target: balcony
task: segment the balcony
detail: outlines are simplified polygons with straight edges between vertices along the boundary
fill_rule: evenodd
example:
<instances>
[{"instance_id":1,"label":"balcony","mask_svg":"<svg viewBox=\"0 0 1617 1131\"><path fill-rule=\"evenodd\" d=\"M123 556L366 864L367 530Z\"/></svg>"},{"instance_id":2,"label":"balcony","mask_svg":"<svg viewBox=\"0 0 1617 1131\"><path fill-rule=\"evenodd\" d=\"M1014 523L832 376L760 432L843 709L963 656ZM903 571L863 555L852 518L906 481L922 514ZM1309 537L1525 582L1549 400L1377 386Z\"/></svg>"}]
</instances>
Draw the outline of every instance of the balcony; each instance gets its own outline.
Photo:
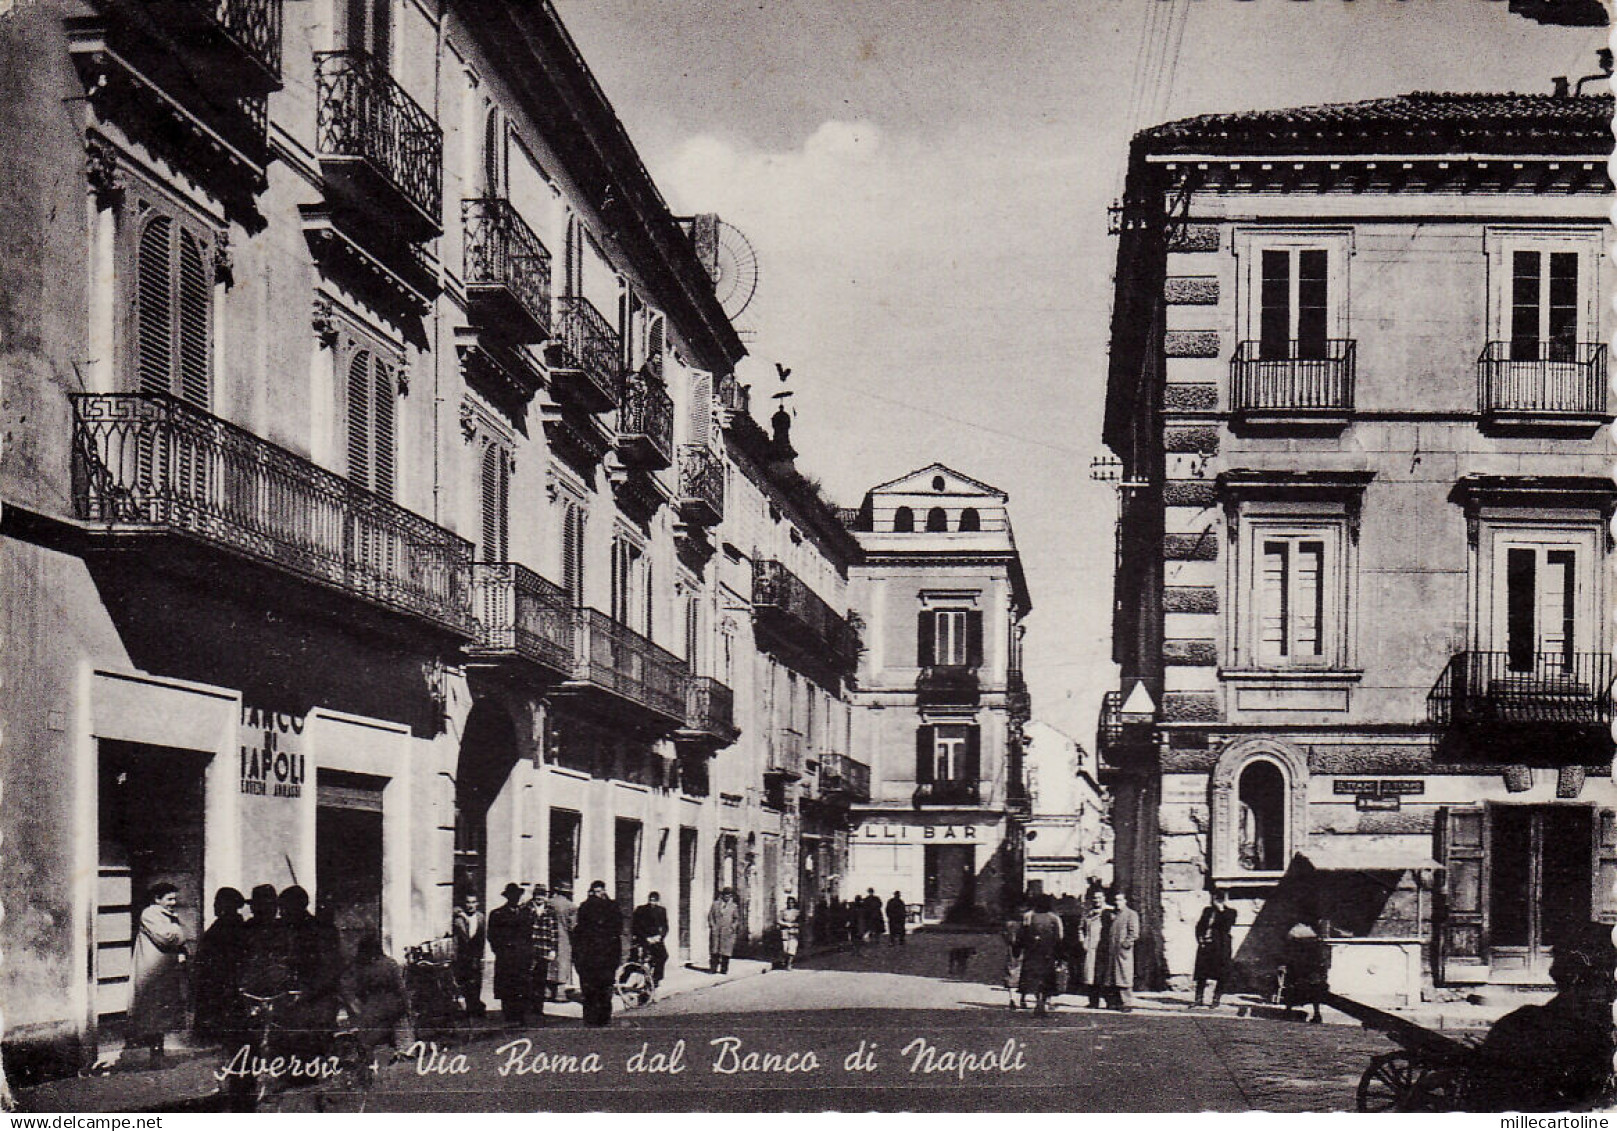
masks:
<instances>
[{"instance_id":1,"label":"balcony","mask_svg":"<svg viewBox=\"0 0 1617 1131\"><path fill-rule=\"evenodd\" d=\"M1354 340L1331 340L1320 343L1293 341L1286 342L1284 354L1274 349L1265 351L1260 341L1241 341L1231 362L1231 409L1238 418L1253 422L1343 424L1354 409L1355 347Z\"/></svg>"},{"instance_id":2,"label":"balcony","mask_svg":"<svg viewBox=\"0 0 1617 1131\"><path fill-rule=\"evenodd\" d=\"M1478 360L1479 408L1485 424L1503 426L1592 428L1611 420L1607 407L1607 347L1603 344L1548 342L1501 342L1489 342Z\"/></svg>"},{"instance_id":3,"label":"balcony","mask_svg":"<svg viewBox=\"0 0 1617 1131\"><path fill-rule=\"evenodd\" d=\"M803 777L804 767L803 739L800 732L791 728L777 728L771 735L765 776L795 781Z\"/></svg>"},{"instance_id":4,"label":"balcony","mask_svg":"<svg viewBox=\"0 0 1617 1131\"><path fill-rule=\"evenodd\" d=\"M1111 691L1104 694L1097 722L1097 749L1101 757L1115 764L1122 764L1129 752L1149 749L1155 727L1152 723L1126 722L1122 710L1124 699L1122 691Z\"/></svg>"},{"instance_id":5,"label":"balcony","mask_svg":"<svg viewBox=\"0 0 1617 1131\"><path fill-rule=\"evenodd\" d=\"M1552 653L1466 652L1454 654L1428 697L1428 716L1444 761L1549 765L1609 765L1614 749L1611 735L1613 662L1610 653Z\"/></svg>"},{"instance_id":6,"label":"balcony","mask_svg":"<svg viewBox=\"0 0 1617 1131\"><path fill-rule=\"evenodd\" d=\"M916 681L916 698L918 706L976 706L980 700L980 686L977 669L973 667L945 665L922 668Z\"/></svg>"},{"instance_id":7,"label":"balcony","mask_svg":"<svg viewBox=\"0 0 1617 1131\"><path fill-rule=\"evenodd\" d=\"M819 794L829 799L841 799L850 802L862 803L870 801L870 769L868 765L841 753L822 753L819 759Z\"/></svg>"},{"instance_id":8,"label":"balcony","mask_svg":"<svg viewBox=\"0 0 1617 1131\"><path fill-rule=\"evenodd\" d=\"M548 348L548 363L563 395L589 412L604 412L616 407L620 390L621 362L621 342L618 334L604 316L586 299L580 296L564 296L558 299L558 315L554 329L554 340Z\"/></svg>"},{"instance_id":9,"label":"balcony","mask_svg":"<svg viewBox=\"0 0 1617 1131\"><path fill-rule=\"evenodd\" d=\"M375 224L414 244L438 236L442 227L442 132L427 112L395 81L384 62L360 51L317 53L318 146L322 171L331 190L348 206L368 215Z\"/></svg>"},{"instance_id":10,"label":"balcony","mask_svg":"<svg viewBox=\"0 0 1617 1131\"><path fill-rule=\"evenodd\" d=\"M176 538L323 587L458 636L473 637L470 543L400 506L271 443L174 398L158 394L74 394L73 497L76 516L92 527L91 537L111 549L129 548L156 535Z\"/></svg>"},{"instance_id":11,"label":"balcony","mask_svg":"<svg viewBox=\"0 0 1617 1131\"><path fill-rule=\"evenodd\" d=\"M463 267L470 315L479 326L489 328L513 343L538 343L547 339L550 331L551 257L537 236L509 201L495 197L462 200L462 218L465 250Z\"/></svg>"},{"instance_id":12,"label":"balcony","mask_svg":"<svg viewBox=\"0 0 1617 1131\"><path fill-rule=\"evenodd\" d=\"M234 88L234 93L263 95L282 88L282 0L145 0L137 4L180 46L195 65L206 70L210 80Z\"/></svg>"},{"instance_id":13,"label":"balcony","mask_svg":"<svg viewBox=\"0 0 1617 1131\"><path fill-rule=\"evenodd\" d=\"M840 673L852 672L857 665L859 651L857 633L845 618L839 615L783 564L773 559L754 560L752 601L756 622L785 646L812 654Z\"/></svg>"},{"instance_id":14,"label":"balcony","mask_svg":"<svg viewBox=\"0 0 1617 1131\"><path fill-rule=\"evenodd\" d=\"M916 807L931 806L976 806L981 804L980 782L976 779L953 779L917 783L912 802Z\"/></svg>"},{"instance_id":15,"label":"balcony","mask_svg":"<svg viewBox=\"0 0 1617 1131\"><path fill-rule=\"evenodd\" d=\"M647 470L658 470L668 467L672 461L674 403L662 382L643 372L628 375L623 380L619 406L616 445L618 456L626 466Z\"/></svg>"},{"instance_id":16,"label":"balcony","mask_svg":"<svg viewBox=\"0 0 1617 1131\"><path fill-rule=\"evenodd\" d=\"M473 565L472 579L475 609L479 631L477 641L466 650L470 658L487 662L520 661L538 668L546 675L565 676L572 673L576 654L574 640L574 610L565 591L519 563L479 563Z\"/></svg>"},{"instance_id":17,"label":"balcony","mask_svg":"<svg viewBox=\"0 0 1617 1131\"><path fill-rule=\"evenodd\" d=\"M640 634L597 610L579 607L573 611L575 651L572 679L562 686L562 692L596 700L605 713L616 714L626 707L643 714L654 724L671 728L685 722L687 668L684 662Z\"/></svg>"},{"instance_id":18,"label":"balcony","mask_svg":"<svg viewBox=\"0 0 1617 1131\"><path fill-rule=\"evenodd\" d=\"M679 474L678 507L684 521L695 526L716 526L722 521L724 513L724 469L720 458L703 445L684 445L679 452Z\"/></svg>"},{"instance_id":19,"label":"balcony","mask_svg":"<svg viewBox=\"0 0 1617 1131\"><path fill-rule=\"evenodd\" d=\"M728 686L713 678L692 676L686 682L684 724L675 736L679 740L716 746L728 745L740 735L734 723L734 693Z\"/></svg>"}]
</instances>

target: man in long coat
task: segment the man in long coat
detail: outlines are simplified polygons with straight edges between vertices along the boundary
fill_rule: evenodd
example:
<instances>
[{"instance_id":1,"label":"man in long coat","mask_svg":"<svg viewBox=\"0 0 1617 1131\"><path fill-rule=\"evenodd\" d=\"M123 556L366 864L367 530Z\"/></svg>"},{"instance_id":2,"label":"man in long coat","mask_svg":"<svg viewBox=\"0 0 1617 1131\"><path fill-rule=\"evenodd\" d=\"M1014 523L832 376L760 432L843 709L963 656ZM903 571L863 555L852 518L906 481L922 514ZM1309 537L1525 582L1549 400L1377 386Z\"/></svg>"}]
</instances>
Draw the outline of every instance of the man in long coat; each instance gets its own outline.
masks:
<instances>
[{"instance_id":1,"label":"man in long coat","mask_svg":"<svg viewBox=\"0 0 1617 1131\"><path fill-rule=\"evenodd\" d=\"M239 1042L244 1020L243 1004L240 997L241 973L247 942L248 925L240 913L245 903L243 895L234 887L221 887L215 894L213 905L215 920L202 935L192 967L193 990L195 1009L194 1032L202 1041Z\"/></svg>"},{"instance_id":2,"label":"man in long coat","mask_svg":"<svg viewBox=\"0 0 1617 1131\"><path fill-rule=\"evenodd\" d=\"M710 962L709 973L727 974L740 930L739 909L732 889L726 887L711 905L708 915Z\"/></svg>"},{"instance_id":3,"label":"man in long coat","mask_svg":"<svg viewBox=\"0 0 1617 1131\"><path fill-rule=\"evenodd\" d=\"M1128 906L1127 894L1119 890L1114 897L1116 908L1105 937L1106 964L1103 974L1110 1008L1125 1012L1132 1008L1132 986L1134 978L1134 947L1140 936L1140 922L1138 913Z\"/></svg>"},{"instance_id":4,"label":"man in long coat","mask_svg":"<svg viewBox=\"0 0 1617 1131\"><path fill-rule=\"evenodd\" d=\"M481 1018L486 1011L482 996L486 942L486 922L481 910L479 896L474 892L466 892L462 898L462 905L454 911L452 918L452 932L454 951L454 976L470 1017Z\"/></svg>"},{"instance_id":5,"label":"man in long coat","mask_svg":"<svg viewBox=\"0 0 1617 1131\"><path fill-rule=\"evenodd\" d=\"M577 926L573 933L573 954L580 981L584 1024L603 1028L610 1023L614 982L621 955L623 916L615 902L608 897L605 882L597 880L591 883L587 899L578 909Z\"/></svg>"},{"instance_id":6,"label":"man in long coat","mask_svg":"<svg viewBox=\"0 0 1617 1131\"><path fill-rule=\"evenodd\" d=\"M1232 954L1232 932L1237 916L1235 910L1227 906L1226 897L1222 890L1214 890L1210 905L1203 910L1196 927L1197 949L1193 973L1195 984L1195 1006L1203 1006L1207 982L1213 982L1212 1006L1217 1007L1220 1003L1227 981Z\"/></svg>"},{"instance_id":7,"label":"man in long coat","mask_svg":"<svg viewBox=\"0 0 1617 1131\"><path fill-rule=\"evenodd\" d=\"M532 971L533 963L532 932L528 912L521 905L524 890L515 882L506 885L502 892L506 904L489 913L486 938L494 956L494 996L500 1000L505 1021L510 1025L519 1026L525 1024L532 990Z\"/></svg>"},{"instance_id":8,"label":"man in long coat","mask_svg":"<svg viewBox=\"0 0 1617 1131\"><path fill-rule=\"evenodd\" d=\"M524 906L530 931L532 963L529 976L530 982L529 1002L537 1016L542 1020L550 973L560 947L562 932L558 916L546 897L544 885L534 884L531 889L530 899Z\"/></svg>"},{"instance_id":9,"label":"man in long coat","mask_svg":"<svg viewBox=\"0 0 1617 1131\"><path fill-rule=\"evenodd\" d=\"M573 961L571 936L577 925L578 909L571 899L571 888L564 884L556 884L549 901L558 921L558 939L556 956L550 964L547 980L547 989L552 1002L565 1000L565 992L572 979Z\"/></svg>"},{"instance_id":10,"label":"man in long coat","mask_svg":"<svg viewBox=\"0 0 1617 1131\"><path fill-rule=\"evenodd\" d=\"M1107 965L1105 954L1105 929L1109 921L1110 912L1105 908L1105 899L1100 889L1092 887L1086 895L1080 926L1084 954L1081 970L1072 971L1075 978L1080 977L1087 990L1090 1009L1100 1009L1102 990L1100 975Z\"/></svg>"}]
</instances>

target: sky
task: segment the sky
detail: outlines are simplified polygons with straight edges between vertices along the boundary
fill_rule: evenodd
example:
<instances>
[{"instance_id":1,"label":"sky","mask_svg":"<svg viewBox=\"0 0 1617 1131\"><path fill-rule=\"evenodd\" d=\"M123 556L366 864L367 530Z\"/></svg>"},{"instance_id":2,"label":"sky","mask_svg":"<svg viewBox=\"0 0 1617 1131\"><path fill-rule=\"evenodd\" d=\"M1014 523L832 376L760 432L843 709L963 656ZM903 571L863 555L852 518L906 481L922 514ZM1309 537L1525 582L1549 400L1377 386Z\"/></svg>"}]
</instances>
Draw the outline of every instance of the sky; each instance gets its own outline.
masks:
<instances>
[{"instance_id":1,"label":"sky","mask_svg":"<svg viewBox=\"0 0 1617 1131\"><path fill-rule=\"evenodd\" d=\"M1120 194L1127 139L1139 128L1195 114L1347 101L1427 90L1549 92L1553 76L1590 74L1606 30L1550 28L1508 13L1503 0L553 0L675 213L715 212L743 232L759 258L759 290L738 323L751 333L739 376L762 392L778 389L773 363L789 366L798 468L820 479L837 503L856 506L866 489L937 460L1006 491L1032 595L1025 662L1036 717L1091 745L1101 692L1117 686L1109 651L1115 488L1090 480L1090 460L1105 453L1100 440L1115 239L1107 234L1107 205Z\"/></svg>"}]
</instances>

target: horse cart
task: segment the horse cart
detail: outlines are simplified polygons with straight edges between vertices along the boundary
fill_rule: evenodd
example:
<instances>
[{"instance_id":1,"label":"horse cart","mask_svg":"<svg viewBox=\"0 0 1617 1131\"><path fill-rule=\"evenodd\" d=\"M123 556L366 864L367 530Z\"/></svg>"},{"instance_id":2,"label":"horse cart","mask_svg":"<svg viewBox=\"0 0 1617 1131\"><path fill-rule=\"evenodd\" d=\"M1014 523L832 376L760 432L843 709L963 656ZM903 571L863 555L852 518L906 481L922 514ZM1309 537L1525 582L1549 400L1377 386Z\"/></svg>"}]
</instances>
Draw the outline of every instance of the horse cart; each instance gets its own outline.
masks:
<instances>
[{"instance_id":1,"label":"horse cart","mask_svg":"<svg viewBox=\"0 0 1617 1131\"><path fill-rule=\"evenodd\" d=\"M1471 1076L1477 1065L1475 1046L1426 1028L1405 1019L1335 994L1326 994L1324 1003L1361 1021L1365 1026L1382 1032L1399 1045L1400 1049L1374 1056L1359 1079L1355 1105L1360 1112L1443 1112L1464 1110Z\"/></svg>"}]
</instances>

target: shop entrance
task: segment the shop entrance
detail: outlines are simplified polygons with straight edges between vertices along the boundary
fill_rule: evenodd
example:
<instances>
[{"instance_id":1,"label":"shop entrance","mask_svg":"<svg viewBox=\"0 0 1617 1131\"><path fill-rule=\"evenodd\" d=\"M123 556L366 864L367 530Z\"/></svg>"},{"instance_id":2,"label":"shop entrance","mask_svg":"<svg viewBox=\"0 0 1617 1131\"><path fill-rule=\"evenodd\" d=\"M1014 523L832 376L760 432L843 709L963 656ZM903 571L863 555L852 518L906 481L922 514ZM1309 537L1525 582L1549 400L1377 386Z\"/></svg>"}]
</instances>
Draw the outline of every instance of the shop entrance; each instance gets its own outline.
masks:
<instances>
[{"instance_id":1,"label":"shop entrance","mask_svg":"<svg viewBox=\"0 0 1617 1131\"><path fill-rule=\"evenodd\" d=\"M383 866L383 791L386 779L371 776L320 769L317 780L316 841L316 905L330 908L340 936L345 961L353 959L359 939L370 933L382 938Z\"/></svg>"},{"instance_id":2,"label":"shop entrance","mask_svg":"<svg viewBox=\"0 0 1617 1131\"><path fill-rule=\"evenodd\" d=\"M627 924L635 906L642 827L640 822L620 818L615 821L614 844L614 896Z\"/></svg>"},{"instance_id":3,"label":"shop entrance","mask_svg":"<svg viewBox=\"0 0 1617 1131\"><path fill-rule=\"evenodd\" d=\"M99 864L95 934L96 1011L104 1020L123 1016L128 1004L134 939L147 890L157 882L173 883L179 890L178 914L189 938L200 938L207 899L204 887L204 776L209 756L191 751L113 741L99 742L98 842Z\"/></svg>"},{"instance_id":4,"label":"shop entrance","mask_svg":"<svg viewBox=\"0 0 1617 1131\"><path fill-rule=\"evenodd\" d=\"M695 828L681 827L679 831L678 945L680 961L689 961L692 942L692 911L698 848L698 832Z\"/></svg>"},{"instance_id":5,"label":"shop entrance","mask_svg":"<svg viewBox=\"0 0 1617 1131\"><path fill-rule=\"evenodd\" d=\"M924 850L924 916L932 920L947 919L956 909L967 910L975 903L976 880L975 847L971 845L925 845Z\"/></svg>"},{"instance_id":6,"label":"shop entrance","mask_svg":"<svg viewBox=\"0 0 1617 1131\"><path fill-rule=\"evenodd\" d=\"M1529 806L1501 805L1492 807L1488 853L1489 873L1490 962L1495 972L1523 970L1547 974L1554 945L1591 918L1593 810L1583 806Z\"/></svg>"}]
</instances>

